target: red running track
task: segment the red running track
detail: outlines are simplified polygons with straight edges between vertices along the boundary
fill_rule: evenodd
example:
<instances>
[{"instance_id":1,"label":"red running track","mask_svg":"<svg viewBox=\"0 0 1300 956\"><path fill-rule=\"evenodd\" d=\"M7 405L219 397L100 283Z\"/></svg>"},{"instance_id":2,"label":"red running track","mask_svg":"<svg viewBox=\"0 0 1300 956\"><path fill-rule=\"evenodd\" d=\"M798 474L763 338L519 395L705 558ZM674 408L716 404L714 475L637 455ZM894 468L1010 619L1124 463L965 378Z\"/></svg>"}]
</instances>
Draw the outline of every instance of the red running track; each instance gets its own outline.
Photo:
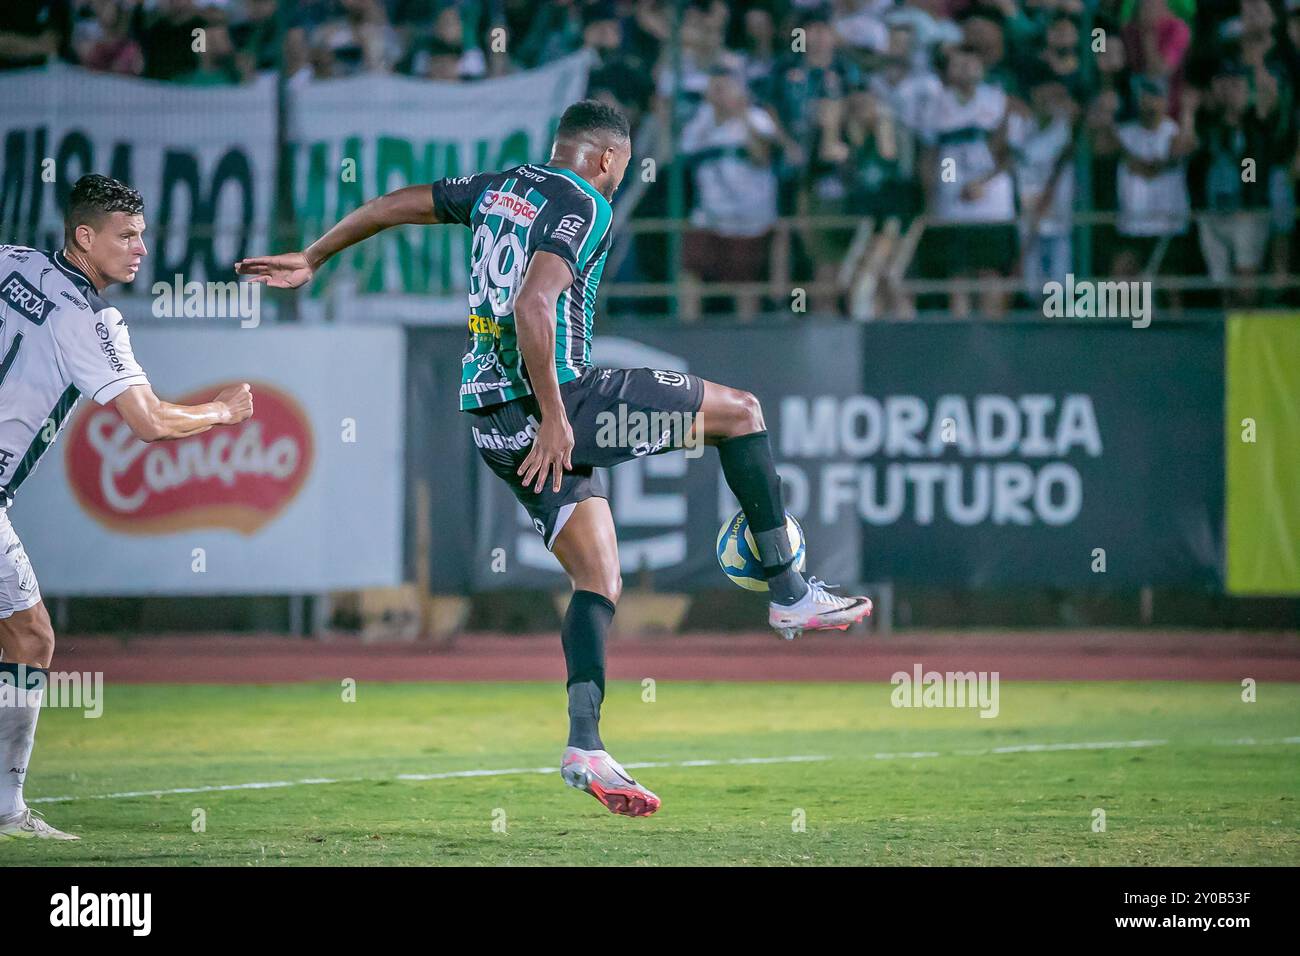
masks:
<instances>
[{"instance_id":1,"label":"red running track","mask_svg":"<svg viewBox=\"0 0 1300 956\"><path fill-rule=\"evenodd\" d=\"M694 634L649 638L617 638L607 646L609 679L760 681L886 681L897 671L911 672L918 663L927 671L998 671L1002 680L1089 680L1300 681L1300 633L1090 630L1086 631L906 632L892 636L807 636L788 643L771 634ZM480 633L460 635L454 642L363 643L353 635L332 635L319 640L260 635L204 635L122 638L66 636L59 639L52 668L62 671L99 671L115 682L251 683L353 679L379 681L466 681L565 680L565 669L558 634L518 636Z\"/></svg>"}]
</instances>

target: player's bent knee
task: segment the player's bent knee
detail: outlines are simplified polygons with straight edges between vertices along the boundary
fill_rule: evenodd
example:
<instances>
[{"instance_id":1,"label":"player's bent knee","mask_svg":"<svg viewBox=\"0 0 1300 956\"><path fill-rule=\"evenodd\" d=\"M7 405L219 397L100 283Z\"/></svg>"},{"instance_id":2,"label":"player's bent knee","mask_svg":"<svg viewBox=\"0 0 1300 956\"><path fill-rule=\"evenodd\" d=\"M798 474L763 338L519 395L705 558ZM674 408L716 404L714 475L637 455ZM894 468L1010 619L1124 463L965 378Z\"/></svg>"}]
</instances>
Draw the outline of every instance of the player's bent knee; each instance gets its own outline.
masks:
<instances>
[{"instance_id":1,"label":"player's bent knee","mask_svg":"<svg viewBox=\"0 0 1300 956\"><path fill-rule=\"evenodd\" d=\"M727 418L722 429L719 429L720 436L727 438L737 438L745 434L763 431L763 406L759 405L758 398L753 392L743 392L739 389L732 389L728 397Z\"/></svg>"},{"instance_id":2,"label":"player's bent knee","mask_svg":"<svg viewBox=\"0 0 1300 956\"><path fill-rule=\"evenodd\" d=\"M710 444L764 430L765 426L760 402L754 394L745 390L706 382L705 400L700 409L701 423L705 442Z\"/></svg>"},{"instance_id":3,"label":"player's bent knee","mask_svg":"<svg viewBox=\"0 0 1300 956\"><path fill-rule=\"evenodd\" d=\"M53 659L55 644L55 636L47 618L39 628L35 629L32 636L33 648L32 652L35 663L42 667L48 667Z\"/></svg>"},{"instance_id":4,"label":"player's bent knee","mask_svg":"<svg viewBox=\"0 0 1300 956\"><path fill-rule=\"evenodd\" d=\"M607 574L596 573L591 575L573 576L572 581L574 590L584 590L593 592L604 596L613 604L617 604L621 596L623 582L620 574L616 574L612 577Z\"/></svg>"},{"instance_id":5,"label":"player's bent knee","mask_svg":"<svg viewBox=\"0 0 1300 956\"><path fill-rule=\"evenodd\" d=\"M55 644L55 637L47 615L34 615L17 627L10 626L5 643L5 660L40 667L48 667L52 660Z\"/></svg>"},{"instance_id":6,"label":"player's bent knee","mask_svg":"<svg viewBox=\"0 0 1300 956\"><path fill-rule=\"evenodd\" d=\"M740 391L737 398L738 412L738 420L741 430L737 434L750 434L764 429L764 422L761 405L756 395L747 391Z\"/></svg>"}]
</instances>

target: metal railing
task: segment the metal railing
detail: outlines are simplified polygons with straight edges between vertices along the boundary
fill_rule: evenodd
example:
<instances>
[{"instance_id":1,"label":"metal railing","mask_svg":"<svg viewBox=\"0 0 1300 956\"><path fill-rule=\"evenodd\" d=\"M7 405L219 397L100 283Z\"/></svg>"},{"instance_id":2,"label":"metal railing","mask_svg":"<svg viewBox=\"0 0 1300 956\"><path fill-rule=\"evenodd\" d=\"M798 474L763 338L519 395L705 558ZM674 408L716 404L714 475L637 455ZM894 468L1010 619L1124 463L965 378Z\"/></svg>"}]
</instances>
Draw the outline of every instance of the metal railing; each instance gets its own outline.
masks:
<instances>
[{"instance_id":1,"label":"metal railing","mask_svg":"<svg viewBox=\"0 0 1300 956\"><path fill-rule=\"evenodd\" d=\"M625 318L662 319L666 314L688 322L701 315L700 302L748 300L761 303L753 318L791 320L809 314L864 318L839 304L852 297L854 283L891 284L894 292L911 300L995 291L1021 297L1020 315L1035 315L1043 299L1043 290L1029 290L1022 276L919 278L915 265L930 224L924 215L897 229L892 254L869 263L861 238L863 229L879 231L881 223L854 214L779 217L771 227L766 279L755 281L704 281L693 276L687 263L664 263L663 273L680 279L615 281L608 271L600 287L599 312ZM1097 281L1146 280L1161 295L1201 294L1200 308L1207 311L1206 294L1218 293L1232 305L1250 307L1252 298L1285 296L1293 304L1300 300L1300 274L1272 272L1267 261L1259 275L1235 275L1223 282L1205 274L1164 272L1155 260L1133 277L1075 271L1075 278ZM420 303L430 298L399 292L364 293L355 291L355 277L345 264L318 279L307 314L328 321L348 318L343 313L361 299L373 318L383 320L374 303L393 302L392 321L413 321L424 310L435 324L462 320L458 289L430 297L438 304L424 308ZM806 259L817 235L838 233L850 238L845 257L822 275L796 276L795 245L802 244ZM647 237L663 239L663 249L672 249L667 239L696 229L688 219L627 218L615 243L631 243ZM270 321L298 314L297 305L306 305L309 297L300 292L275 294L278 307ZM1118 217L1115 212L1076 213L1075 225L1114 226ZM271 223L265 232L282 236L272 247L277 251L288 249L298 235ZM1198 304L1175 301L1161 305L1165 316L1197 313ZM914 313L921 318L946 317L947 306L929 302ZM1193 212L1183 242L1195 243L1204 213ZM143 299L150 290L143 286L117 293ZM207 230L223 241L235 238L233 229ZM460 286L467 271L453 265L453 281ZM909 318L913 315L881 314L869 318ZM413 235L424 226L405 226ZM679 256L683 242L674 243Z\"/></svg>"},{"instance_id":2,"label":"metal railing","mask_svg":"<svg viewBox=\"0 0 1300 956\"><path fill-rule=\"evenodd\" d=\"M811 298L842 297L851 291L844 280L854 263L835 262L836 279L794 278L791 250L795 240L809 246L812 233L852 232L877 225L867 217L851 215L783 216L773 222L767 280L744 282L665 281L605 282L601 288L602 299L649 300L682 295L683 291L702 298L735 299L754 296L788 304L795 290ZM899 230L899 254L885 261L868 278L879 283L891 275L899 293L911 297L996 291L1034 296L1022 277L1013 274L1002 278L920 278L913 274L915 260L931 222L923 215ZM1075 272L1076 278L1102 282L1122 280L1150 281L1158 293L1217 292L1233 295L1263 291L1300 293L1300 274L1289 271L1283 274L1263 271L1255 275L1237 274L1223 281L1201 273L1167 273L1161 270L1163 262L1157 257L1135 275L1122 277L1102 272ZM680 234L697 228L689 221L661 218L629 219L621 241L633 241L636 236ZM1094 211L1074 214L1074 226L1115 226L1119 217L1115 211ZM1180 241L1196 243L1199 226L1206 213L1193 211ZM766 310L765 315L791 314L791 308ZM678 268L689 274L689 263L679 263ZM848 255L860 253L851 242ZM1183 311L1177 304L1169 311Z\"/></svg>"}]
</instances>

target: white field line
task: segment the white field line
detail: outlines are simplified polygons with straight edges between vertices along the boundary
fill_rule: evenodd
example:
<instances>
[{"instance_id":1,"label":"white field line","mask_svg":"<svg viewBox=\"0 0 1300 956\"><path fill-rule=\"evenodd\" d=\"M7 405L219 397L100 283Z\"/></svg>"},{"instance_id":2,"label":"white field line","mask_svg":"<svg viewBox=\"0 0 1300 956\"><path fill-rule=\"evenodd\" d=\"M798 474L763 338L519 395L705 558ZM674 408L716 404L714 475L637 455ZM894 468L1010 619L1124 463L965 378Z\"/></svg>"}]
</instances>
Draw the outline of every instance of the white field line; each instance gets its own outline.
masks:
<instances>
[{"instance_id":1,"label":"white field line","mask_svg":"<svg viewBox=\"0 0 1300 956\"><path fill-rule=\"evenodd\" d=\"M533 774L558 773L558 767L462 770L423 774L398 774L391 778L311 778L289 781L257 782L145 791L133 791L83 796L40 797L27 800L27 804L66 802L84 800L106 800L244 790L272 789L299 786L340 783L381 782L389 780L412 781L424 781ZM795 755L782 757L740 758L721 760L699 760L679 762L641 762L623 764L625 768L633 769L786 763L822 761L832 758L819 755Z\"/></svg>"},{"instance_id":2,"label":"white field line","mask_svg":"<svg viewBox=\"0 0 1300 956\"><path fill-rule=\"evenodd\" d=\"M962 755L977 755L1092 750L1103 750L1133 748L1149 748L1167 745L1170 741L1163 739L1146 740L1066 743L1032 744L996 747L980 750L965 750L956 752Z\"/></svg>"},{"instance_id":3,"label":"white field line","mask_svg":"<svg viewBox=\"0 0 1300 956\"><path fill-rule=\"evenodd\" d=\"M390 778L306 778L297 780L258 782L125 792L79 796L57 796L33 798L25 801L30 804L57 803L87 800L110 800L248 790L258 790L342 783L382 782L392 780L421 782L439 780L558 773L558 768L552 767L462 770L423 774L403 773ZM1106 750L1162 747L1171 742L1163 739L1145 740L1028 744L972 750L958 750L945 753L934 751L880 752L862 756L874 760L932 758L944 756L976 756L1090 750ZM712 767L828 761L836 758L824 755L793 755L789 756L696 760L673 762L640 762L623 764L628 769ZM1249 738L1210 741L1215 746L1262 746L1282 744L1300 744L1300 737L1287 737L1273 740Z\"/></svg>"}]
</instances>

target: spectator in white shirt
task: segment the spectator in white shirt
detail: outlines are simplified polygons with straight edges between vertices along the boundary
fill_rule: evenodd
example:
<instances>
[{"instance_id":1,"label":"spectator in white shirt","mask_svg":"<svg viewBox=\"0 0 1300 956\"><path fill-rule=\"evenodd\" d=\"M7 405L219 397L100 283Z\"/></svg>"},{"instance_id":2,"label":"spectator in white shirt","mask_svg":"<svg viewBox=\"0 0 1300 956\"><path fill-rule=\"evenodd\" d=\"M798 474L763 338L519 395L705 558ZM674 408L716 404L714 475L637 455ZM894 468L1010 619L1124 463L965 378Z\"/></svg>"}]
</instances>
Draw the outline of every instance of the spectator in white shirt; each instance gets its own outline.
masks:
<instances>
[{"instance_id":1,"label":"spectator in white shirt","mask_svg":"<svg viewBox=\"0 0 1300 956\"><path fill-rule=\"evenodd\" d=\"M1098 152L1118 152L1117 187L1119 210L1117 226L1118 240L1108 271L1123 278L1159 270L1180 272L1184 258L1180 238L1189 230L1190 208L1185 161L1196 145L1193 118L1197 99L1187 90L1182 101L1184 116L1181 123L1167 115L1168 85L1164 78L1148 76L1134 78L1134 94L1137 104L1137 119L1123 124L1102 123L1095 142Z\"/></svg>"},{"instance_id":2,"label":"spectator in white shirt","mask_svg":"<svg viewBox=\"0 0 1300 956\"><path fill-rule=\"evenodd\" d=\"M773 149L779 134L769 113L752 104L745 86L730 70L716 70L710 78L704 102L682 132L679 148L682 156L691 164L696 201L690 218L694 228L686 235L683 251L683 266L702 281L757 282L767 277L770 233L777 218L777 180L774 170ZM757 307L757 297L748 293L737 298L738 313L752 316Z\"/></svg>"},{"instance_id":3,"label":"spectator in white shirt","mask_svg":"<svg viewBox=\"0 0 1300 956\"><path fill-rule=\"evenodd\" d=\"M1074 196L1073 153L1075 123L1079 110L1063 83L1053 74L1044 70L1030 80L1028 86L1030 111L1012 113L1008 121L1008 140L1014 159L1014 169L1021 219L1021 265L1026 291L1036 301L1047 281L1064 282L1066 274L1072 271L1071 231Z\"/></svg>"},{"instance_id":4,"label":"spectator in white shirt","mask_svg":"<svg viewBox=\"0 0 1300 956\"><path fill-rule=\"evenodd\" d=\"M1018 255L1014 190L1006 141L1008 99L1002 89L985 82L982 63L974 49L964 44L948 52L944 66L944 89L928 110L923 135L929 149L923 166L931 224L921 242L930 273L936 277L988 280L979 286L979 311L987 318L1004 316L1009 296L993 283L1011 276ZM955 291L949 299L952 316L965 319L971 315L972 297L968 291Z\"/></svg>"}]
</instances>

